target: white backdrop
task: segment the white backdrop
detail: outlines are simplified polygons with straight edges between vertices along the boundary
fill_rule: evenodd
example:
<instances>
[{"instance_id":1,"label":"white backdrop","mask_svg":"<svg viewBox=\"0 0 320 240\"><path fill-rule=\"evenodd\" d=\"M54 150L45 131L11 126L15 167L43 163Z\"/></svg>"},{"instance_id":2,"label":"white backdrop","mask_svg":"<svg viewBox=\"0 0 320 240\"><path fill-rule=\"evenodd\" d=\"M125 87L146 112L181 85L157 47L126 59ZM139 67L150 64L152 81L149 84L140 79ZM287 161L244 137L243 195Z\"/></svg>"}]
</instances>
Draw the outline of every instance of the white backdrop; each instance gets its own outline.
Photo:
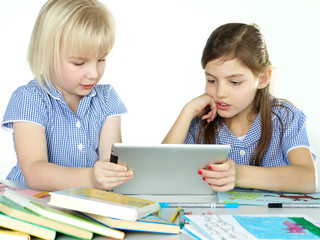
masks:
<instances>
[{"instance_id":1,"label":"white backdrop","mask_svg":"<svg viewBox=\"0 0 320 240\"><path fill-rule=\"evenodd\" d=\"M320 102L317 98L320 86L319 82L320 30L320 1L316 0L241 0L150 0L102 0L113 12L117 25L117 35L116 44L108 60L105 74L101 82L113 84L128 108L128 113L122 119L122 133L124 142L146 143L160 143L173 123L184 104L204 91L204 75L200 63L201 53L207 38L216 27L227 22L257 23L260 27L266 39L272 64L278 69L277 77L272 84L273 93L279 97L287 98L303 110L307 117L307 126L312 148L320 156L318 119L320 110ZM19 86L27 83L32 77L26 62L26 56L29 39L37 15L45 0L18 0L12 1L0 0L0 62L1 76L0 113L1 121L12 92ZM16 161L11 134L1 129L0 134L0 179L4 178Z\"/></svg>"}]
</instances>

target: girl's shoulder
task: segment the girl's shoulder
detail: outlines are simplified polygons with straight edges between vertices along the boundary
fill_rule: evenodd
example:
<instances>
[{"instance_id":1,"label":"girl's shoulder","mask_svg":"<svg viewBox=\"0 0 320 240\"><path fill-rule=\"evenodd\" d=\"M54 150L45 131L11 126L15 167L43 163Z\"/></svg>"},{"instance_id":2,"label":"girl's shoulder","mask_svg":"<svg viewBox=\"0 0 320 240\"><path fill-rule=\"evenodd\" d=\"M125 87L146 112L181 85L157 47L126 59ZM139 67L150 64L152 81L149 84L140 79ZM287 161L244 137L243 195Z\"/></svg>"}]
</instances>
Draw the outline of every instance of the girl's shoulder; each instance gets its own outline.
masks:
<instances>
[{"instance_id":1,"label":"girl's shoulder","mask_svg":"<svg viewBox=\"0 0 320 240\"><path fill-rule=\"evenodd\" d=\"M33 97L33 98L41 95L46 94L46 92L40 85L36 80L32 80L28 82L28 84L19 87L13 92L17 95L20 95Z\"/></svg>"},{"instance_id":2,"label":"girl's shoulder","mask_svg":"<svg viewBox=\"0 0 320 240\"><path fill-rule=\"evenodd\" d=\"M97 84L94 88L96 92L96 94L100 96L100 95L105 96L107 95L108 97L110 94L114 94L116 93L115 90L111 84Z\"/></svg>"},{"instance_id":3,"label":"girl's shoulder","mask_svg":"<svg viewBox=\"0 0 320 240\"><path fill-rule=\"evenodd\" d=\"M94 96L96 100L101 101L106 103L116 101L118 101L120 98L118 94L114 88L111 84L97 84L94 89L95 91Z\"/></svg>"},{"instance_id":4,"label":"girl's shoulder","mask_svg":"<svg viewBox=\"0 0 320 240\"><path fill-rule=\"evenodd\" d=\"M272 101L272 110L276 112L280 112L287 111L294 113L301 112L301 110L291 102L285 99L277 98L273 98Z\"/></svg>"},{"instance_id":5,"label":"girl's shoulder","mask_svg":"<svg viewBox=\"0 0 320 240\"><path fill-rule=\"evenodd\" d=\"M95 92L93 95L93 100L94 104L98 104L101 108L103 112L104 112L108 115L113 115L118 114L125 113L127 110L123 102L118 94L114 88L111 84L99 84L94 87Z\"/></svg>"},{"instance_id":6,"label":"girl's shoulder","mask_svg":"<svg viewBox=\"0 0 320 240\"><path fill-rule=\"evenodd\" d=\"M288 120L291 122L295 120L298 120L305 121L306 117L302 110L289 101L284 99L277 98L273 98L272 103L272 111L273 119L277 117L283 120Z\"/></svg>"}]
</instances>

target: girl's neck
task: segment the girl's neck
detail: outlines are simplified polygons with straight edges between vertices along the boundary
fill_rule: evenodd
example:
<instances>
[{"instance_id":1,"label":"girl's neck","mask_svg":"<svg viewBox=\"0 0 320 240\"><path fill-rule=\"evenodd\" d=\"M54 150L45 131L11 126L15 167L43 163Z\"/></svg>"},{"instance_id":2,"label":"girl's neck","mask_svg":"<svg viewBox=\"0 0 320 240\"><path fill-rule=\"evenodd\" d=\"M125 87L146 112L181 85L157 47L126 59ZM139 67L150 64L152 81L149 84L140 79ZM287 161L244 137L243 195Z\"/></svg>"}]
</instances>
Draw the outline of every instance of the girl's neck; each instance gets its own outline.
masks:
<instances>
[{"instance_id":1,"label":"girl's neck","mask_svg":"<svg viewBox=\"0 0 320 240\"><path fill-rule=\"evenodd\" d=\"M83 97L78 95L72 94L54 85L56 89L60 91L65 101L70 108L73 113L76 114L77 114L77 112L78 106L80 102Z\"/></svg>"},{"instance_id":2,"label":"girl's neck","mask_svg":"<svg viewBox=\"0 0 320 240\"><path fill-rule=\"evenodd\" d=\"M246 135L250 129L258 114L259 113L253 113L251 110L249 114L243 114L239 116L231 117L233 118L223 119L223 120L226 125L233 134L237 137L241 137Z\"/></svg>"},{"instance_id":3,"label":"girl's neck","mask_svg":"<svg viewBox=\"0 0 320 240\"><path fill-rule=\"evenodd\" d=\"M74 114L77 114L77 110L80 102L83 97L79 96L65 97L64 95L64 99Z\"/></svg>"}]
</instances>

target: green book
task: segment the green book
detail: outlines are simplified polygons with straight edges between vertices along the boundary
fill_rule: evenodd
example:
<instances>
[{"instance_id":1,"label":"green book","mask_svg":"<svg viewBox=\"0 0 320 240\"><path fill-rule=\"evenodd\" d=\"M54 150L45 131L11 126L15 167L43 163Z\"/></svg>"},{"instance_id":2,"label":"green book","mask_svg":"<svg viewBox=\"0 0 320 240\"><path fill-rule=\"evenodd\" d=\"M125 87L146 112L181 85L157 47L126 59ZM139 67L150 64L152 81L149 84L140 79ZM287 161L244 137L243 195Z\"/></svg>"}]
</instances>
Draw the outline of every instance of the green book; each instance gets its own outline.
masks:
<instances>
[{"instance_id":1,"label":"green book","mask_svg":"<svg viewBox=\"0 0 320 240\"><path fill-rule=\"evenodd\" d=\"M86 218L76 215L76 213L69 211L64 211L51 207L47 205L46 201L42 201L40 199L25 195L21 193L14 191L10 189L5 189L4 196L19 205L45 218L49 219L54 220L61 223L66 224L90 231L97 234L104 236L110 237L116 239L124 239L125 235L124 232L107 227Z\"/></svg>"},{"instance_id":2,"label":"green book","mask_svg":"<svg viewBox=\"0 0 320 240\"><path fill-rule=\"evenodd\" d=\"M23 232L36 237L49 240L54 240L56 236L56 231L55 231L51 229L47 228L18 219L8 216L4 214L0 213L0 226L6 228L16 231Z\"/></svg>"},{"instance_id":3,"label":"green book","mask_svg":"<svg viewBox=\"0 0 320 240\"><path fill-rule=\"evenodd\" d=\"M35 224L55 230L64 234L79 238L86 239L92 239L93 235L91 231L86 230L67 224L63 223L43 217L17 204L4 196L0 196L0 211L5 214L12 217Z\"/></svg>"}]
</instances>

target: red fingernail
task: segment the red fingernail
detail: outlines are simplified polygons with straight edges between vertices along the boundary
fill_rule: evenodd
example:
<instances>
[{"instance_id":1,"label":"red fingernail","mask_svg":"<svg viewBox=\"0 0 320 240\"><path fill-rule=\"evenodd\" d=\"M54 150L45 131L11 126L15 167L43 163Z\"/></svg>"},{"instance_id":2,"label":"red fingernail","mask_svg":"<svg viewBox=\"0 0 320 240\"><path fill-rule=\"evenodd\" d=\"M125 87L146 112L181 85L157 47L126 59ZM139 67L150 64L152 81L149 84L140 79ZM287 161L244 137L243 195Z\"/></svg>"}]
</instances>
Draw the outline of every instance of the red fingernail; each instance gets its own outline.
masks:
<instances>
[{"instance_id":1,"label":"red fingernail","mask_svg":"<svg viewBox=\"0 0 320 240\"><path fill-rule=\"evenodd\" d=\"M206 178L205 177L202 178L205 182Z\"/></svg>"},{"instance_id":2,"label":"red fingernail","mask_svg":"<svg viewBox=\"0 0 320 240\"><path fill-rule=\"evenodd\" d=\"M200 169L198 172L199 175L202 175L202 171Z\"/></svg>"},{"instance_id":3,"label":"red fingernail","mask_svg":"<svg viewBox=\"0 0 320 240\"><path fill-rule=\"evenodd\" d=\"M209 164L208 169L211 170L212 170L212 168Z\"/></svg>"}]
</instances>

